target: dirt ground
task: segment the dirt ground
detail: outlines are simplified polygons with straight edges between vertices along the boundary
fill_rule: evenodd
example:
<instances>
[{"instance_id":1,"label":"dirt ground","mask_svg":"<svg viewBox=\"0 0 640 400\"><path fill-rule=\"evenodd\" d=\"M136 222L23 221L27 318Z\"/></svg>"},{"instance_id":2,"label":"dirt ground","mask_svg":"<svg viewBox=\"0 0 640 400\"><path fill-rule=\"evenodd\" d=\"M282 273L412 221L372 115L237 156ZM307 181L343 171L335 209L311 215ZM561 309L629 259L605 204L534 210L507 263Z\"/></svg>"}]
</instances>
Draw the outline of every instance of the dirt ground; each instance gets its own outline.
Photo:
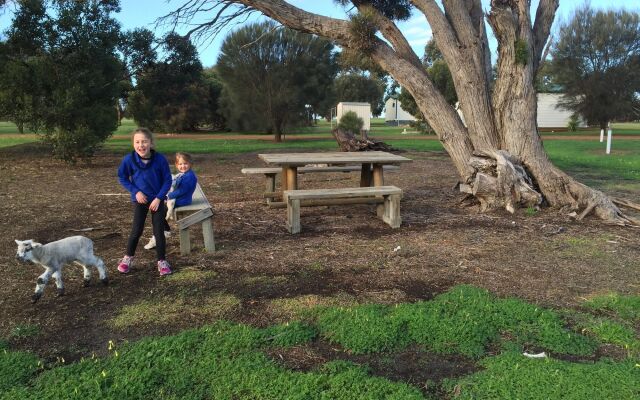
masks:
<instances>
[{"instance_id":1,"label":"dirt ground","mask_svg":"<svg viewBox=\"0 0 640 400\"><path fill-rule=\"evenodd\" d=\"M443 153L411 152L402 154L415 161L385 175L386 183L403 188L402 228L394 230L375 217L375 209L368 205L302 208L302 234L290 235L285 228L286 210L266 208L262 201L263 177L242 176L240 168L262 165L255 154L229 155L195 155L195 166L201 185L215 209L214 226L217 251L211 255L204 252L201 234L192 234L194 250L189 256L180 256L177 234L168 239L168 257L177 275L186 270L213 271L212 279L195 280L186 288L159 277L154 265L154 252L141 249L151 230L147 227L138 250L136 264L129 275L120 275L115 268L124 251L132 216L128 195L117 183L116 170L121 156L100 152L89 165L70 166L52 159L45 148L32 144L0 149L1 224L4 238L0 243L0 284L4 293L0 298L0 338L7 338L12 348L30 350L51 361L63 356L67 361L107 352L107 342L133 340L148 335L164 335L211 322L196 312L161 325L145 324L135 328L117 329L106 323L124 307L135 302L187 297L196 303L221 292L238 298L242 304L224 318L261 327L287 319L269 306L274 299L288 299L303 295L332 296L348 295L359 301L391 303L429 299L457 284L471 284L486 288L500 296L516 296L544 306L579 308L585 298L613 291L623 294L638 294L640 281L640 237L638 229L607 226L592 218L576 223L562 210L545 210L532 215L520 209L514 216L504 212L481 214L472 208L457 206L462 196L453 189L457 178L450 162ZM19 263L15 258L15 239L32 239L43 243L80 233L94 240L96 252L107 264L111 282L106 288L96 282L92 287L83 288L81 267L69 266L65 269L66 296L56 298L54 281L49 284L41 301L33 305L30 300L37 276L43 272L40 266ZM302 174L299 185L303 188L358 185L358 174ZM287 364L304 370L313 359L325 359L337 349L318 342L314 349L289 350ZM438 360L450 377L469 367L467 360ZM16 335L17 327L38 326L37 335ZM411 350L397 356L402 363L415 357ZM614 193L636 201L638 193ZM412 374L394 370L388 376Z\"/></svg>"}]
</instances>

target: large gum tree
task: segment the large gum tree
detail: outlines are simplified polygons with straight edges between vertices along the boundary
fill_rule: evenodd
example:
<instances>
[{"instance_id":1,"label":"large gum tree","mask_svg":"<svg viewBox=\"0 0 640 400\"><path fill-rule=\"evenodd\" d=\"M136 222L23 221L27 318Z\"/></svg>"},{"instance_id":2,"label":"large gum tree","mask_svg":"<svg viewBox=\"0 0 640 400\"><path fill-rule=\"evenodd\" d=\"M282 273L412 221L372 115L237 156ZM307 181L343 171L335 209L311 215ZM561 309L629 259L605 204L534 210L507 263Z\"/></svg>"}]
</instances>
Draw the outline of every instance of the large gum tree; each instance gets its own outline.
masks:
<instances>
[{"instance_id":1,"label":"large gum tree","mask_svg":"<svg viewBox=\"0 0 640 400\"><path fill-rule=\"evenodd\" d=\"M606 195L577 181L553 165L546 154L537 128L535 79L560 0L540 0L533 20L530 0L491 0L488 12L483 12L481 0L352 0L352 14L349 19L336 19L308 12L287 2L278 0L189 0L169 16L175 24L189 23L210 15L207 21L193 28L192 34L213 34L253 12L259 12L292 29L328 38L344 48L365 54L409 91L451 158L460 178L460 190L478 199L484 210L504 208L512 212L517 208L544 205L567 208L577 212L580 219L592 212L606 222L625 225L638 223L622 213ZM412 9L425 15L437 45L450 69L465 119L465 123L430 80L419 58L412 49L396 22L409 17ZM491 29L498 43L497 74L493 81L487 26Z\"/></svg>"}]
</instances>

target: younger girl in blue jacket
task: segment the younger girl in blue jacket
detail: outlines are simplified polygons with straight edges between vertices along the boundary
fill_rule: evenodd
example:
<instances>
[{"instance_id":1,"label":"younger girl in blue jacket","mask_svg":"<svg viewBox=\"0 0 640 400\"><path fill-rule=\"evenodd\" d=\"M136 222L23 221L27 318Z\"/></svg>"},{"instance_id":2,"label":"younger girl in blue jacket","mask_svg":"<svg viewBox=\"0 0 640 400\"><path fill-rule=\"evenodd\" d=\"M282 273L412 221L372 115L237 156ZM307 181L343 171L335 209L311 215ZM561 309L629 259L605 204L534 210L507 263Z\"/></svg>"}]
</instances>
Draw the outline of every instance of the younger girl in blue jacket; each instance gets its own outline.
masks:
<instances>
[{"instance_id":1,"label":"younger girl in blue jacket","mask_svg":"<svg viewBox=\"0 0 640 400\"><path fill-rule=\"evenodd\" d=\"M166 248L166 242L164 232L166 224L165 217L167 213L165 198L171 186L172 180L169 164L164 156L154 150L154 143L153 134L147 128L138 128L133 133L133 145L134 151L125 156L118 169L118 176L120 184L131 193L131 200L133 204L133 221L125 255L118 266L118 271L122 273L128 273L132 265L137 245L143 231L147 214L151 211L152 222L154 235L157 239L156 251L157 261L157 267L161 277L172 273L171 268L165 258Z\"/></svg>"},{"instance_id":2,"label":"younger girl in blue jacket","mask_svg":"<svg viewBox=\"0 0 640 400\"><path fill-rule=\"evenodd\" d=\"M173 178L171 188L167 196L167 212L166 219L169 220L172 216L174 208L192 204L192 197L197 185L197 177L192 168L192 158L190 154L182 152L177 152L175 156L175 166L178 172ZM155 236L152 236L148 243L143 247L148 250L157 246ZM170 235L168 224L165 224L165 238Z\"/></svg>"}]
</instances>

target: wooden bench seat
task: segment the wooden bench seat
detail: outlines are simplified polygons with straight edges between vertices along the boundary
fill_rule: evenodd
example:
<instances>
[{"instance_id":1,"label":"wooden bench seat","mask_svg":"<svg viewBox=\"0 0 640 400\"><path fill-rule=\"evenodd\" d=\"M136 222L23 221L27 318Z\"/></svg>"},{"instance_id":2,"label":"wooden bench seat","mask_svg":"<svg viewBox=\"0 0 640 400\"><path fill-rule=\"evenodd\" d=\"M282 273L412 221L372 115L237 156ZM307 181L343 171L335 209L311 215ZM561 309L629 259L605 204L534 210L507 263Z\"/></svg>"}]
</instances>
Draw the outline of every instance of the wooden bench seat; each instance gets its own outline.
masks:
<instances>
[{"instance_id":1,"label":"wooden bench seat","mask_svg":"<svg viewBox=\"0 0 640 400\"><path fill-rule=\"evenodd\" d=\"M197 223L201 223L205 248L207 252L215 252L215 245L212 218L213 216L213 210L202 189L198 183L192 196L192 203L188 205L174 208L174 218L177 222L180 233L180 249L182 255L190 254L191 248L189 228Z\"/></svg>"},{"instance_id":2,"label":"wooden bench seat","mask_svg":"<svg viewBox=\"0 0 640 400\"><path fill-rule=\"evenodd\" d=\"M402 190L394 186L379 186L375 187L340 188L332 189L292 190L284 191L284 200L287 206L287 229L293 234L301 232L300 215L300 206L306 206L323 204L331 204L329 203L319 203L307 202L305 205L304 201L345 199L362 200L361 202L368 202L382 196L383 204L382 220L393 228L399 228L401 223L400 208L400 202L402 195Z\"/></svg>"},{"instance_id":3,"label":"wooden bench seat","mask_svg":"<svg viewBox=\"0 0 640 400\"><path fill-rule=\"evenodd\" d=\"M276 176L282 172L282 168L274 167L264 167L262 168L245 168L241 169L242 174L248 175L263 174L265 177L265 188L264 197L266 198L267 204L271 204L276 196ZM362 167L361 165L347 165L345 166L307 166L297 168L297 172L302 174L307 173L319 173L342 172L346 173L350 172L361 171ZM383 165L383 171L391 171L399 169L399 167L395 165Z\"/></svg>"}]
</instances>

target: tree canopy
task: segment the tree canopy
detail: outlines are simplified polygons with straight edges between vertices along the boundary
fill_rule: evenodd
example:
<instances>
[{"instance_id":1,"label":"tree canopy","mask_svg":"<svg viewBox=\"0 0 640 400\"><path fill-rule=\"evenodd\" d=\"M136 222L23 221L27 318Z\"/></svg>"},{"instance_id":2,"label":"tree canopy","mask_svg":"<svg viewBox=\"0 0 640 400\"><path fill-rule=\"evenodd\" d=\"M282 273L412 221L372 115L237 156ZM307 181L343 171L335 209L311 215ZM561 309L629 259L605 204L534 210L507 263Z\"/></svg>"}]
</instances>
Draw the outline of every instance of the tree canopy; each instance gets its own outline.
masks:
<instances>
[{"instance_id":1,"label":"tree canopy","mask_svg":"<svg viewBox=\"0 0 640 400\"><path fill-rule=\"evenodd\" d=\"M119 10L119 2L115 0L77 2L68 0L46 1L31 0L20 3L7 34L7 40L0 48L0 65L3 71L0 80L0 112L19 126L26 125L37 132L45 142L52 144L56 156L69 161L91 156L116 128L116 102L122 91L121 80L124 68L116 53L120 38L120 26L111 14Z\"/></svg>"},{"instance_id":2,"label":"tree canopy","mask_svg":"<svg viewBox=\"0 0 640 400\"><path fill-rule=\"evenodd\" d=\"M559 26L559 37L551 52L552 59L551 70L554 82L563 91L562 105L586 118L590 124L598 124L604 129L612 119L627 117L640 108L640 13L623 10L595 10L586 4L576 10L572 18Z\"/></svg>"},{"instance_id":3,"label":"tree canopy","mask_svg":"<svg viewBox=\"0 0 640 400\"><path fill-rule=\"evenodd\" d=\"M209 98L212 93L207 82L204 78L203 69L196 49L189 39L174 33L167 34L161 41L163 59L159 60L151 57L156 55L151 46L152 33L142 30L132 36L132 57L137 58L142 65L135 73L136 84L128 99L130 113L138 124L154 130L166 132L179 132L195 129L210 118L210 103Z\"/></svg>"},{"instance_id":4,"label":"tree canopy","mask_svg":"<svg viewBox=\"0 0 640 400\"><path fill-rule=\"evenodd\" d=\"M258 130L274 133L276 141L280 141L285 128L308 119L308 107L317 111L337 70L332 44L327 40L279 27L272 21L245 26L225 37L217 64L217 71L224 85L221 101L221 108L230 128L244 130Z\"/></svg>"}]
</instances>

